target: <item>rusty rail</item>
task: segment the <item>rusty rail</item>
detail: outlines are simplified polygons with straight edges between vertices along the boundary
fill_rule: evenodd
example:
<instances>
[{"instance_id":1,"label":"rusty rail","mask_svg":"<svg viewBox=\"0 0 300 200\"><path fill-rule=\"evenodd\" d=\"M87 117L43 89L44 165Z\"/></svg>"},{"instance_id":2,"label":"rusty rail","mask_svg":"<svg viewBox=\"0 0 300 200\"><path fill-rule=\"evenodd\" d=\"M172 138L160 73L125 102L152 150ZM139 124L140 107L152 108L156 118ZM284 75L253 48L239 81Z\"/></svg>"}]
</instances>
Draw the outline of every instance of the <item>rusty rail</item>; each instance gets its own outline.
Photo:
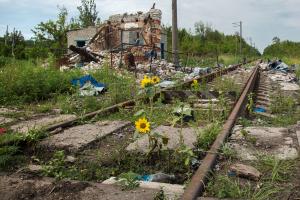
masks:
<instances>
[{"instance_id":1,"label":"rusty rail","mask_svg":"<svg viewBox=\"0 0 300 200\"><path fill-rule=\"evenodd\" d=\"M129 100L103 109L86 114L80 118L79 117L69 120L55 124L50 126L45 129L47 131L53 131L59 128L63 128L68 127L75 123L77 121L83 118L84 119L88 119L98 115L103 115L107 113L112 113L117 112L120 108L128 106L131 106L135 104L135 100ZM207 81L207 82L211 81L217 77L221 76L235 70L239 67L243 65L242 64L238 64L231 67L224 69L218 70L212 73L205 75L204 75L197 79L199 82L203 80ZM194 80L188 80L190 81L186 81L179 85L175 85L175 86L160 90L156 93L156 95L160 95L160 93L163 93L169 90L176 89L174 88L182 86L185 87L189 87L193 81ZM249 63L253 61L249 61L248 63Z\"/></svg>"},{"instance_id":2,"label":"rusty rail","mask_svg":"<svg viewBox=\"0 0 300 200\"><path fill-rule=\"evenodd\" d=\"M228 138L229 134L235 123L240 114L245 111L246 106L248 98L248 94L253 91L259 74L259 69L257 65L248 79L246 84L244 87L243 91L231 112L227 120L223 126L223 128L208 152L203 161L192 178L192 179L185 191L182 198L184 200L192 200L196 199L203 194L205 189L205 185L212 170L215 165L217 157L217 153L226 139Z\"/></svg>"}]
</instances>

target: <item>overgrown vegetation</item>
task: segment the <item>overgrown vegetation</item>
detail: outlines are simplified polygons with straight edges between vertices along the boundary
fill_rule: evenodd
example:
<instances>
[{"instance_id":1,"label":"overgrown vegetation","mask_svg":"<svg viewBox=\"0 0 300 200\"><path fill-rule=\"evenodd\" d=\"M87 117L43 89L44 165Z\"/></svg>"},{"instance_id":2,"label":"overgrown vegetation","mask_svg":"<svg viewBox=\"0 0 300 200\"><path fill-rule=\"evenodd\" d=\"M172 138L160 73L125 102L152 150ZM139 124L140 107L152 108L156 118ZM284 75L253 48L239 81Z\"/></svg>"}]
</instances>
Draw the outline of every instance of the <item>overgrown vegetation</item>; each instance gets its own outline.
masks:
<instances>
[{"instance_id":1,"label":"overgrown vegetation","mask_svg":"<svg viewBox=\"0 0 300 200\"><path fill-rule=\"evenodd\" d=\"M275 114L275 118L271 119L270 122L272 125L279 126L285 126L295 124L299 121L300 117L300 111L298 107L297 106L297 99L293 97L284 95L280 92L275 95L271 97L271 99L272 103L270 107L272 113Z\"/></svg>"},{"instance_id":2,"label":"overgrown vegetation","mask_svg":"<svg viewBox=\"0 0 300 200\"><path fill-rule=\"evenodd\" d=\"M33 147L39 141L47 136L45 132L42 130L31 130L26 134L25 134L10 132L0 135L0 169L4 169L8 170L15 167L17 165L22 163L25 159L23 149L24 151L24 147L28 148Z\"/></svg>"},{"instance_id":3,"label":"overgrown vegetation","mask_svg":"<svg viewBox=\"0 0 300 200\"><path fill-rule=\"evenodd\" d=\"M259 51L245 42L242 38L243 47L241 56L237 51L237 47L240 41L240 36L236 35L226 35L212 28L212 25L200 21L195 23L195 29L194 27L195 34L185 29L179 29L179 43L180 51L186 54L181 54L182 62L183 66L186 63L196 65L200 65L204 66L208 64L216 63L218 59L220 63L225 63L228 59L232 60L231 64L238 60L242 60L243 55L247 57L247 58L256 57L260 55ZM168 50L171 51L172 37L171 27L166 27L168 38ZM204 63L202 61L204 56L206 58L210 57L214 62Z\"/></svg>"},{"instance_id":4,"label":"overgrown vegetation","mask_svg":"<svg viewBox=\"0 0 300 200\"><path fill-rule=\"evenodd\" d=\"M295 64L300 64L299 53L300 55L300 42L295 42L287 40L285 41L279 41L281 40L277 37L274 37L273 39L273 43L264 49L264 57L271 58L279 58L283 60L286 63L290 65Z\"/></svg>"},{"instance_id":5,"label":"overgrown vegetation","mask_svg":"<svg viewBox=\"0 0 300 200\"><path fill-rule=\"evenodd\" d=\"M105 83L108 87L108 92L98 97L83 97L79 96L79 88L72 86L71 81L74 78L78 78L83 75L83 72L79 70L74 70L65 72L61 72L52 66L45 68L40 66L40 63L35 64L34 62L28 61L20 61L14 60L8 64L0 71L0 105L17 105L26 107L28 110L28 104L34 104L39 103L39 106L35 106L36 112L47 112L55 108L61 109L63 113L80 113L89 112L121 102L132 98L135 94L135 80L131 75L127 74L121 75L116 73L112 70L104 66L103 69L89 73L98 81Z\"/></svg>"},{"instance_id":6,"label":"overgrown vegetation","mask_svg":"<svg viewBox=\"0 0 300 200\"><path fill-rule=\"evenodd\" d=\"M217 136L220 132L222 127L221 126L219 123L213 123L200 132L198 136L196 145L200 150L204 150L205 151L209 150L209 149L211 145L215 140Z\"/></svg>"}]
</instances>

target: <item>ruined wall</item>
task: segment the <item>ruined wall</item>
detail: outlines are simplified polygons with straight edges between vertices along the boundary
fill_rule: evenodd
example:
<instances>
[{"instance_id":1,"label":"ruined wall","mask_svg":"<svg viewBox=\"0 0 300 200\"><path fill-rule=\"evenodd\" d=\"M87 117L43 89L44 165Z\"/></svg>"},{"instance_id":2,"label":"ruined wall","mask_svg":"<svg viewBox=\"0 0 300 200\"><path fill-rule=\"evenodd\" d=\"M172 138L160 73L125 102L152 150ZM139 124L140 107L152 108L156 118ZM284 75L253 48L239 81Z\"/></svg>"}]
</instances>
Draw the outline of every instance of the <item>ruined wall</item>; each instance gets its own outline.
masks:
<instances>
[{"instance_id":1,"label":"ruined wall","mask_svg":"<svg viewBox=\"0 0 300 200\"><path fill-rule=\"evenodd\" d=\"M77 45L77 41L86 41L86 44L92 39L94 35L98 32L99 28L100 27L96 27L90 26L90 27L82 29L72 30L67 32L67 38L68 48L71 44L72 45L76 46Z\"/></svg>"}]
</instances>

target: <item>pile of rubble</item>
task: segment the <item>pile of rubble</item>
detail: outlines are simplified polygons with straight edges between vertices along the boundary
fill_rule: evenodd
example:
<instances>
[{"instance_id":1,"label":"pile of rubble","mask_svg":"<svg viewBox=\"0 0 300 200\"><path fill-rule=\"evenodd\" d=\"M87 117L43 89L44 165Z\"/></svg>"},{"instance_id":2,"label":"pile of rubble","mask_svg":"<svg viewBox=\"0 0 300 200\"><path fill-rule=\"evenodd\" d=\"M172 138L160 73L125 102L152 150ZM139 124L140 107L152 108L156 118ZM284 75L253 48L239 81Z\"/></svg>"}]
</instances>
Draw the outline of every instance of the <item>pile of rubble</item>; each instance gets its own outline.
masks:
<instances>
[{"instance_id":1,"label":"pile of rubble","mask_svg":"<svg viewBox=\"0 0 300 200\"><path fill-rule=\"evenodd\" d=\"M295 74L288 65L281 61L281 60L278 60L274 61L270 61L267 63L261 63L260 65L261 69L268 72L268 76L272 81L277 82L280 84L282 90L287 91L296 91L300 90L299 84L297 82L297 78Z\"/></svg>"}]
</instances>

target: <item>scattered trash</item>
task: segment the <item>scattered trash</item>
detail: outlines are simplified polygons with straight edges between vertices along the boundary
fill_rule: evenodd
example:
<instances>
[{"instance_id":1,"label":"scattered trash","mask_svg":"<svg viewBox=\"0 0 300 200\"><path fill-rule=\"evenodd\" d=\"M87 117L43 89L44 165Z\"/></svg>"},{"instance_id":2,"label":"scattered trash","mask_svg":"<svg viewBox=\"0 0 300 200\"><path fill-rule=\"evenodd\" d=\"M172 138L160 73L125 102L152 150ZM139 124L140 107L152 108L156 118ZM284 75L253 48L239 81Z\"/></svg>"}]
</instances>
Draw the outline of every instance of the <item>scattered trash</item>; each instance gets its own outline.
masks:
<instances>
[{"instance_id":1,"label":"scattered trash","mask_svg":"<svg viewBox=\"0 0 300 200\"><path fill-rule=\"evenodd\" d=\"M138 176L138 180L143 181L152 182L169 183L175 180L175 175L170 175L163 173L155 173L157 174L148 175Z\"/></svg>"},{"instance_id":2,"label":"scattered trash","mask_svg":"<svg viewBox=\"0 0 300 200\"><path fill-rule=\"evenodd\" d=\"M256 107L254 110L255 113L265 113L266 111L267 110L261 107Z\"/></svg>"},{"instance_id":3,"label":"scattered trash","mask_svg":"<svg viewBox=\"0 0 300 200\"><path fill-rule=\"evenodd\" d=\"M7 130L4 128L0 128L0 135L1 135L5 134Z\"/></svg>"},{"instance_id":4,"label":"scattered trash","mask_svg":"<svg viewBox=\"0 0 300 200\"><path fill-rule=\"evenodd\" d=\"M289 70L289 69L288 65L283 62L281 61L283 60L277 60L272 62L271 63L270 61L268 65L271 70L274 70L283 72L287 73Z\"/></svg>"},{"instance_id":5,"label":"scattered trash","mask_svg":"<svg viewBox=\"0 0 300 200\"><path fill-rule=\"evenodd\" d=\"M172 87L176 85L176 82L172 81L164 81L160 83L156 86L158 86L162 88L167 88Z\"/></svg>"},{"instance_id":6,"label":"scattered trash","mask_svg":"<svg viewBox=\"0 0 300 200\"><path fill-rule=\"evenodd\" d=\"M91 75L87 75L77 79L73 79L72 81L72 85L76 86L79 85L80 87L80 95L83 96L93 96L98 95L106 89L106 85L102 83L98 83Z\"/></svg>"}]
</instances>

